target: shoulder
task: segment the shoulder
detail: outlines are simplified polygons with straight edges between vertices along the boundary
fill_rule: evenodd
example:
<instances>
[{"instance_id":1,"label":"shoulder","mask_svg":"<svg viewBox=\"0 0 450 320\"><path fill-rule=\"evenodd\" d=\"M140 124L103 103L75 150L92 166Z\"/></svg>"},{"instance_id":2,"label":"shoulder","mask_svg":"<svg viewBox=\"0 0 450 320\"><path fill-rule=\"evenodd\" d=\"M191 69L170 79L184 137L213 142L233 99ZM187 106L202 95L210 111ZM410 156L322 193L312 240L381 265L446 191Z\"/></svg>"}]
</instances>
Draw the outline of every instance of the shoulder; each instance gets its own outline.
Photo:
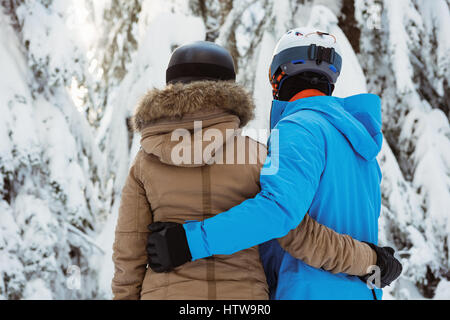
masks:
<instances>
[{"instance_id":1,"label":"shoulder","mask_svg":"<svg viewBox=\"0 0 450 320\"><path fill-rule=\"evenodd\" d=\"M325 140L327 131L331 123L329 122L316 111L308 110L301 110L282 119L274 129L283 141L290 141L292 140L297 141L301 138L311 138L317 140Z\"/></svg>"},{"instance_id":2,"label":"shoulder","mask_svg":"<svg viewBox=\"0 0 450 320\"><path fill-rule=\"evenodd\" d=\"M272 131L269 144L270 146L271 154L278 145L278 152L283 153L283 157L292 158L299 154L314 154L321 157L326 153L329 128L330 123L316 112L308 110L303 110L283 118Z\"/></svg>"},{"instance_id":3,"label":"shoulder","mask_svg":"<svg viewBox=\"0 0 450 320\"><path fill-rule=\"evenodd\" d=\"M145 160L147 158L147 154L146 153L141 147L138 152L136 154L132 163L131 164L132 167L136 167L138 170L142 165L142 164Z\"/></svg>"},{"instance_id":4,"label":"shoulder","mask_svg":"<svg viewBox=\"0 0 450 320\"><path fill-rule=\"evenodd\" d=\"M146 153L141 147L136 154L133 161L131 163L130 174L132 174L135 178L139 180L143 179L143 173L152 171L156 168L161 165L161 163L156 156Z\"/></svg>"},{"instance_id":5,"label":"shoulder","mask_svg":"<svg viewBox=\"0 0 450 320\"><path fill-rule=\"evenodd\" d=\"M137 153L136 153L133 163L132 161L132 166L136 166L157 165L161 165L161 162L158 157L152 154L149 154L141 147Z\"/></svg>"},{"instance_id":6,"label":"shoulder","mask_svg":"<svg viewBox=\"0 0 450 320\"><path fill-rule=\"evenodd\" d=\"M143 157L145 156L145 152L141 149L140 149L135 156L131 164L129 172L129 177L133 178L137 180L140 180L140 175Z\"/></svg>"},{"instance_id":7,"label":"shoulder","mask_svg":"<svg viewBox=\"0 0 450 320\"><path fill-rule=\"evenodd\" d=\"M313 130L317 130L322 128L330 124L319 112L312 110L307 109L303 109L296 112L282 119L279 123L284 123L285 126L289 123L294 126L296 126L300 128L304 128Z\"/></svg>"},{"instance_id":8,"label":"shoulder","mask_svg":"<svg viewBox=\"0 0 450 320\"><path fill-rule=\"evenodd\" d=\"M140 162L144 159L146 155L145 151L141 148L140 148L138 152L136 154L134 161L134 163L139 162Z\"/></svg>"}]
</instances>

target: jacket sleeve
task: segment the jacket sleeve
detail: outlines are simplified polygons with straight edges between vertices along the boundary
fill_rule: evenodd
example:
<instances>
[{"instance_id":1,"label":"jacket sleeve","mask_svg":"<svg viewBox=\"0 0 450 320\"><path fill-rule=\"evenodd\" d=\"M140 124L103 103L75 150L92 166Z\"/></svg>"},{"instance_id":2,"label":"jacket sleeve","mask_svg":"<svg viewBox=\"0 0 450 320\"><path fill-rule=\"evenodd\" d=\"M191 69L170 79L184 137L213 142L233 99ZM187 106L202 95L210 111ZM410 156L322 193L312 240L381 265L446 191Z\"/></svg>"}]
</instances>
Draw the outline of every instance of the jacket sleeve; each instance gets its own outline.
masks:
<instances>
[{"instance_id":1,"label":"jacket sleeve","mask_svg":"<svg viewBox=\"0 0 450 320\"><path fill-rule=\"evenodd\" d=\"M369 267L376 264L376 253L366 244L354 239L348 235L342 235L316 221L307 214L297 228L289 232L285 237L278 239L279 245L292 256L315 268L320 268L333 273L345 273L350 275L363 276L367 274Z\"/></svg>"},{"instance_id":2,"label":"jacket sleeve","mask_svg":"<svg viewBox=\"0 0 450 320\"><path fill-rule=\"evenodd\" d=\"M113 247L113 260L115 268L115 273L112 282L112 290L115 300L139 300L142 285L146 271L147 264L146 243L148 234L147 230L147 226L151 223L152 219L150 208L143 185L139 179L140 173L140 164L139 155L132 167L122 192L121 205L120 205L118 221L115 233L115 239Z\"/></svg>"},{"instance_id":3,"label":"jacket sleeve","mask_svg":"<svg viewBox=\"0 0 450 320\"><path fill-rule=\"evenodd\" d=\"M325 140L319 125L299 123L286 118L279 122L277 126L272 132L269 142L269 152L261 173L261 191L255 198L247 200L230 210L200 222L186 222L184 226L193 260L219 254L231 254L260 244L272 239L284 236L291 230L298 226L309 209L317 189L325 164Z\"/></svg>"}]
</instances>

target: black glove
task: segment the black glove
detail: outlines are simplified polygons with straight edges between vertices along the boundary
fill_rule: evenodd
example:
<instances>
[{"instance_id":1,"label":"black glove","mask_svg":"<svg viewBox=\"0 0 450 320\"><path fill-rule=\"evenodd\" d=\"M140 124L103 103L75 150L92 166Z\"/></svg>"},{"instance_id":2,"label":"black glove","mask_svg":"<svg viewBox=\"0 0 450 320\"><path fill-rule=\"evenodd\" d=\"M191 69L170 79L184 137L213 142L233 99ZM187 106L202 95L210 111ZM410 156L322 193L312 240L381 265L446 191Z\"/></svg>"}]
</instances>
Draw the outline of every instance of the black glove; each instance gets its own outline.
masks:
<instances>
[{"instance_id":1,"label":"black glove","mask_svg":"<svg viewBox=\"0 0 450 320\"><path fill-rule=\"evenodd\" d=\"M149 236L147 242L148 264L152 270L159 273L164 272L168 272L192 259L185 232L182 224L170 222L156 222L148 226L148 229L152 232Z\"/></svg>"},{"instance_id":2,"label":"black glove","mask_svg":"<svg viewBox=\"0 0 450 320\"><path fill-rule=\"evenodd\" d=\"M371 243L365 242L368 245L376 252L377 258L376 265L380 268L381 278L380 280L381 288L388 286L395 280L399 277L402 271L402 266L400 262L394 256L395 250L390 247L379 247ZM373 273L367 275L359 278L363 281L366 282Z\"/></svg>"}]
</instances>

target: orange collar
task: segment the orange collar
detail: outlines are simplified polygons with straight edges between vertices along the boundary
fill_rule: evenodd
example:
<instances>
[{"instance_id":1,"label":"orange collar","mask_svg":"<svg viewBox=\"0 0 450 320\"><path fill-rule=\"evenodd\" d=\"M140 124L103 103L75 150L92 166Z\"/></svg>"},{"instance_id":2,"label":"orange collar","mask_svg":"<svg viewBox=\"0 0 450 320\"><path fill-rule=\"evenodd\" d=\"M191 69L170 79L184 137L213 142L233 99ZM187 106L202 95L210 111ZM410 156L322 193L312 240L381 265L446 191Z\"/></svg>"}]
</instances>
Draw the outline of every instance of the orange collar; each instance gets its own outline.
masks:
<instances>
[{"instance_id":1,"label":"orange collar","mask_svg":"<svg viewBox=\"0 0 450 320\"><path fill-rule=\"evenodd\" d=\"M292 102L300 99L318 96L326 96L324 93L316 89L308 89L301 91L294 96L289 102Z\"/></svg>"}]
</instances>

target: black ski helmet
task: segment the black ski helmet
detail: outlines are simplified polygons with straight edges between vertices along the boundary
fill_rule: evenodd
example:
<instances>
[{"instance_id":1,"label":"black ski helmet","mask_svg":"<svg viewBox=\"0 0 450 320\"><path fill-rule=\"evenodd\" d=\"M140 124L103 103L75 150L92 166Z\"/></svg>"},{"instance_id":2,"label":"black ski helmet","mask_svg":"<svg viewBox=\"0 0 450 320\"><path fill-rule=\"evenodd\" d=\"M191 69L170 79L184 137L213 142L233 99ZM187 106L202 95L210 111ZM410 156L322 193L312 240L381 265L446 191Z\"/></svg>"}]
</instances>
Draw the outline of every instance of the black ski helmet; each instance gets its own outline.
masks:
<instances>
[{"instance_id":1,"label":"black ski helmet","mask_svg":"<svg viewBox=\"0 0 450 320\"><path fill-rule=\"evenodd\" d=\"M236 80L236 75L232 57L228 51L222 47L212 42L204 41L198 41L178 47L172 54L166 72L166 84L179 82L186 83L204 80Z\"/></svg>"}]
</instances>

